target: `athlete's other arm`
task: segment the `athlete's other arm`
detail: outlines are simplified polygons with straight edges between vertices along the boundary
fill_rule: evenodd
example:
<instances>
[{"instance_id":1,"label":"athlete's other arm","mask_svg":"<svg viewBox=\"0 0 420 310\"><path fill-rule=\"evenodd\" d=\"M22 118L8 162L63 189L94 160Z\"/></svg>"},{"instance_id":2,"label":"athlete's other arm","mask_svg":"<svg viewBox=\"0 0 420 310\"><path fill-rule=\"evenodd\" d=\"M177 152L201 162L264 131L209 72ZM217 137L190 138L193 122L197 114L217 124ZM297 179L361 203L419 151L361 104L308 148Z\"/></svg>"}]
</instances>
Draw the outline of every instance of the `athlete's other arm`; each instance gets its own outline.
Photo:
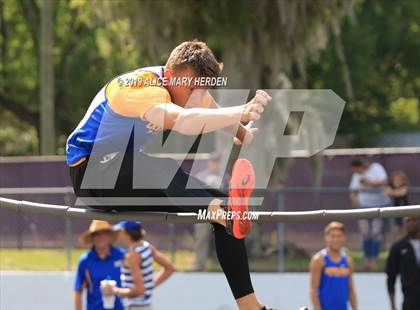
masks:
<instances>
[{"instance_id":1,"label":"athlete's other arm","mask_svg":"<svg viewBox=\"0 0 420 310\"><path fill-rule=\"evenodd\" d=\"M159 251L153 246L151 246L154 261L162 267L163 267L154 279L153 281L154 287L155 288L168 279L172 274L172 273L176 271L175 266Z\"/></svg>"},{"instance_id":2,"label":"athlete's other arm","mask_svg":"<svg viewBox=\"0 0 420 310\"><path fill-rule=\"evenodd\" d=\"M126 262L132 276L133 280L133 287L129 288L115 288L114 291L115 294L122 297L134 297L146 294L145 293L145 289L144 280L140 270L141 259L140 254L133 252L127 254Z\"/></svg>"},{"instance_id":3,"label":"athlete's other arm","mask_svg":"<svg viewBox=\"0 0 420 310\"><path fill-rule=\"evenodd\" d=\"M185 109L175 104L158 104L148 109L144 114L145 119L155 125L163 129L171 129L185 135L197 135L202 133L206 133L229 127L235 125L239 122L247 122L259 119L271 97L258 96L258 100L252 100L244 105L231 107L214 109L200 108L195 108Z\"/></svg>"},{"instance_id":4,"label":"athlete's other arm","mask_svg":"<svg viewBox=\"0 0 420 310\"><path fill-rule=\"evenodd\" d=\"M321 306L320 301L318 295L318 289L320 285L321 276L322 270L324 266L324 260L320 253L318 253L313 256L311 260L309 269L310 273L310 295L312 303L314 307L314 310L321 310Z\"/></svg>"},{"instance_id":5,"label":"athlete's other arm","mask_svg":"<svg viewBox=\"0 0 420 310\"><path fill-rule=\"evenodd\" d=\"M357 310L357 300L355 291L353 278L354 264L353 259L350 257L348 257L348 261L350 270L349 279L349 297L351 306L353 310Z\"/></svg>"},{"instance_id":6,"label":"athlete's other arm","mask_svg":"<svg viewBox=\"0 0 420 310\"><path fill-rule=\"evenodd\" d=\"M254 136L258 130L258 128L252 128L251 123L244 125L240 122L239 125L233 125L225 128L225 130L234 134L235 135L234 142L236 144L245 146L249 145L252 141ZM265 99L271 102L272 98L266 92L261 90L257 90L256 95L251 101L263 100ZM209 107L212 108L222 108L216 101L212 100Z\"/></svg>"}]
</instances>

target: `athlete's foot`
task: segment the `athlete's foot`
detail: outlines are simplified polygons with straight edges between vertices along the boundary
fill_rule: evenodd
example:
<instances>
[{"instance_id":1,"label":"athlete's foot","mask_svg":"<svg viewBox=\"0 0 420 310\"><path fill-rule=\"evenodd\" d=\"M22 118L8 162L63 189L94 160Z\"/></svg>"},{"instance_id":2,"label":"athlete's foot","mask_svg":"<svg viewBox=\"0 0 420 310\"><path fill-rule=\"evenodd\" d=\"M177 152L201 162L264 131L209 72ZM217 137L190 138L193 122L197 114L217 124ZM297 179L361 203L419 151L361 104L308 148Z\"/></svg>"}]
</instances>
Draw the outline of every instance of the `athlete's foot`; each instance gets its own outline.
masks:
<instances>
[{"instance_id":1,"label":"athlete's foot","mask_svg":"<svg viewBox=\"0 0 420 310\"><path fill-rule=\"evenodd\" d=\"M231 217L226 219L226 231L231 235L238 239L242 239L252 231L252 223L247 214L249 210L248 204L248 200L252 193L255 186L255 174L251 163L246 159L237 159L232 170L232 175L230 183L229 197L226 209Z\"/></svg>"}]
</instances>

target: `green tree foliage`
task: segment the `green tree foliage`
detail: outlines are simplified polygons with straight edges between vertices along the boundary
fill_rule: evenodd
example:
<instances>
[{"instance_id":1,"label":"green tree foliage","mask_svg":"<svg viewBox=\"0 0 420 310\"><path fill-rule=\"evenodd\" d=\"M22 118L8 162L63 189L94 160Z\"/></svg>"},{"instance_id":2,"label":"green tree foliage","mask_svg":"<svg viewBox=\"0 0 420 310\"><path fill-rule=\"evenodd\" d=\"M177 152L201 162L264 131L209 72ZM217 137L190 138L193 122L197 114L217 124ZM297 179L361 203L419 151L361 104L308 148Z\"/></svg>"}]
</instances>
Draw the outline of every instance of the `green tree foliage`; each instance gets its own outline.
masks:
<instances>
[{"instance_id":1,"label":"green tree foliage","mask_svg":"<svg viewBox=\"0 0 420 310\"><path fill-rule=\"evenodd\" d=\"M343 134L352 134L356 146L368 146L376 134L387 132L411 130L418 130L419 126L420 78L420 5L419 1L402 0L400 1L359 1L355 7L355 19L352 24L349 19L345 20L342 26L342 36L355 95L355 101L347 105L338 131ZM338 63L334 46L329 45L317 62L312 62L308 67L309 87L320 88L331 88L344 98L346 97L343 81L337 77L341 76L341 69Z\"/></svg>"},{"instance_id":2,"label":"green tree foliage","mask_svg":"<svg viewBox=\"0 0 420 310\"><path fill-rule=\"evenodd\" d=\"M56 131L59 142L57 153L63 153L65 137L70 133L86 110L101 85L118 72L131 69L136 66L137 54L131 53L134 49L127 23L122 20L108 22L106 17L97 7L103 1L71 0L55 1L54 51L55 91L54 98L56 109ZM20 136L28 132L22 128L32 127L32 140L38 142L40 104L39 99L39 29L40 1L30 0L20 0L16 1L0 0L0 40L1 52L0 75L0 130L16 125L16 119L25 125L17 127L8 134L0 136L4 145L19 144ZM26 149L20 153L9 148L0 150L1 155L24 154L33 154L38 152L38 147ZM18 145L15 150L23 150Z\"/></svg>"}]
</instances>

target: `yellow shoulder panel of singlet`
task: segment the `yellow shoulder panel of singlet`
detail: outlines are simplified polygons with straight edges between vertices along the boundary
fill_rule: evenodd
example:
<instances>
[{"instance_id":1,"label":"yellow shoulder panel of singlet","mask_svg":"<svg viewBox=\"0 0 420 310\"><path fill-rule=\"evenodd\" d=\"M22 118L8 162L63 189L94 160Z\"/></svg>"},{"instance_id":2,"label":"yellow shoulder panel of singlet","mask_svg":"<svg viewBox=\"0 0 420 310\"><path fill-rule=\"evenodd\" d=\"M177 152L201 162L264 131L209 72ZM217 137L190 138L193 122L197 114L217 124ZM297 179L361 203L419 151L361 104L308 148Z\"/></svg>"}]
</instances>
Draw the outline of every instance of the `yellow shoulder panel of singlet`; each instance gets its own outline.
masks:
<instances>
[{"instance_id":1,"label":"yellow shoulder panel of singlet","mask_svg":"<svg viewBox=\"0 0 420 310\"><path fill-rule=\"evenodd\" d=\"M147 110L155 105L163 103L171 103L171 98L169 92L163 87L153 85L159 85L157 82L158 80L155 74L151 72L144 72L134 71L122 75L113 79L108 85L106 89L106 96L111 109L118 114L127 117L139 117L143 119L144 115ZM147 81L147 85L145 85L144 81Z\"/></svg>"}]
</instances>

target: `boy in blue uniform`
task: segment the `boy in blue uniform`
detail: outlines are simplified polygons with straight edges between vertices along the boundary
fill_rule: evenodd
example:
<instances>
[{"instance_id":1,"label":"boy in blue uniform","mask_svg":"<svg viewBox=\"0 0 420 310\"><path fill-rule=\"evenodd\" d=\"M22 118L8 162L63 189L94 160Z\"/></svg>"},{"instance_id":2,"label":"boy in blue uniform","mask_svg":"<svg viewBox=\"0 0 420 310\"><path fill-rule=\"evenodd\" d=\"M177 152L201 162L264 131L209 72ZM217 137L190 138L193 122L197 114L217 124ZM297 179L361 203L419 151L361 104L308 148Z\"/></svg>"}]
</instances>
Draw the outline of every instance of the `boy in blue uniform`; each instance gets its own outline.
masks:
<instances>
[{"instance_id":1,"label":"boy in blue uniform","mask_svg":"<svg viewBox=\"0 0 420 310\"><path fill-rule=\"evenodd\" d=\"M220 75L223 66L216 59L213 53L205 43L195 40L181 43L171 53L165 65L141 68L121 74L108 82L96 95L82 120L68 138L66 147L67 161L75 194L83 203L92 208L121 211L188 212L215 214L222 214L211 219L215 236L216 253L239 309L254 310L266 309L257 297L252 286L244 237L252 232L252 222L248 216L249 202L256 180L251 163L243 158L236 160L231 173L229 192L225 192L208 186L185 171L170 155L156 157L146 151L148 147L154 140L163 145L166 137L172 131L185 136L195 136L223 130L231 133L236 144L247 147L252 141L257 128L251 128L252 121L259 119L272 98L264 90L257 90L255 97L247 103L229 107L222 107L213 99L208 90L211 86L197 81L217 79ZM148 198L158 198L158 204L150 204ZM180 199L192 202L187 204L176 202ZM239 215L227 218L223 213ZM179 84L172 81L188 81Z\"/></svg>"},{"instance_id":2,"label":"boy in blue uniform","mask_svg":"<svg viewBox=\"0 0 420 310\"><path fill-rule=\"evenodd\" d=\"M82 295L83 289L87 289L87 310L103 310L101 287L100 289L100 282L105 279L114 280L120 285L120 269L124 256L124 251L112 246L112 241L115 240L116 234L113 230L113 228L108 222L95 220L91 224L88 231L83 234L80 239L81 243L85 245L92 245L91 250L83 254L80 258L76 276L74 291L74 302L76 310L82 310ZM119 298L116 298L114 310L124 310Z\"/></svg>"},{"instance_id":3,"label":"boy in blue uniform","mask_svg":"<svg viewBox=\"0 0 420 310\"><path fill-rule=\"evenodd\" d=\"M332 222L324 229L324 235L326 247L314 255L311 261L310 266L311 279L310 286L311 288L310 293L312 302L315 310L347 310L349 301L353 310L357 310L357 305L356 298L352 276L353 270L353 261L351 257L347 256L343 249L345 242L345 235L344 224L337 222Z\"/></svg>"}]
</instances>

